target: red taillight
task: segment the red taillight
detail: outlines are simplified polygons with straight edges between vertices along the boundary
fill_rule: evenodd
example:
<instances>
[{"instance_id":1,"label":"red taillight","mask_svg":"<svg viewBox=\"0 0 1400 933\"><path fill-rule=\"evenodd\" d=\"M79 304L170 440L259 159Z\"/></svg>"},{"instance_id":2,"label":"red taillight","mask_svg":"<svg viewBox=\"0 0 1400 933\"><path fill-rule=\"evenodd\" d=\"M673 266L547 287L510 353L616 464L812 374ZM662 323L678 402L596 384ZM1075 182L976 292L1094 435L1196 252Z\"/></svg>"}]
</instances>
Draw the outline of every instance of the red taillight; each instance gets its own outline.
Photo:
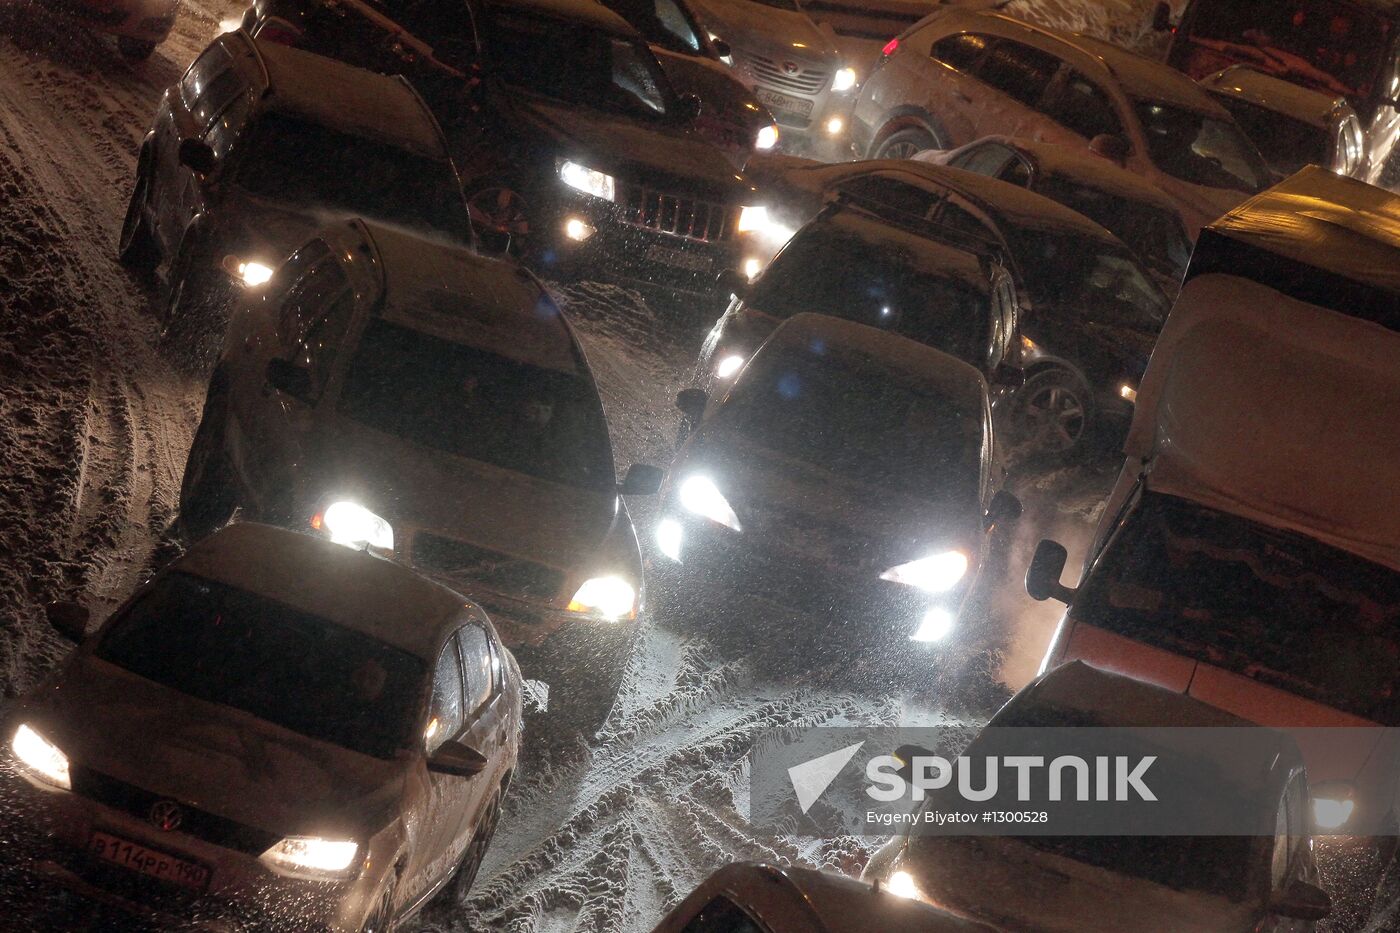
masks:
<instances>
[{"instance_id":1,"label":"red taillight","mask_svg":"<svg viewBox=\"0 0 1400 933\"><path fill-rule=\"evenodd\" d=\"M890 56L898 49L899 43L898 37L894 37L882 48L882 55L886 57Z\"/></svg>"}]
</instances>

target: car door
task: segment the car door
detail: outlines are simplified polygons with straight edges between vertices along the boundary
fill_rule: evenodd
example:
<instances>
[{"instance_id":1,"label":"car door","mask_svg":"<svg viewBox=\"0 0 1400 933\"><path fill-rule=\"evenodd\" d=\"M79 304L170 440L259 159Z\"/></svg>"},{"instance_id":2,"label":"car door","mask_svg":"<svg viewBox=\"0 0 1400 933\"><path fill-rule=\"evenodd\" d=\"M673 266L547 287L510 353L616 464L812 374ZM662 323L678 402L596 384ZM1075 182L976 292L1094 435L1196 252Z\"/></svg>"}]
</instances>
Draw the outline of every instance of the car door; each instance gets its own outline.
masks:
<instances>
[{"instance_id":1,"label":"car door","mask_svg":"<svg viewBox=\"0 0 1400 933\"><path fill-rule=\"evenodd\" d=\"M998 135L1042 138L1046 122L1039 109L1061 67L1061 61L1051 53L1009 38L997 38L976 66L976 76L985 89L974 102L976 106L974 124L977 136Z\"/></svg>"},{"instance_id":2,"label":"car door","mask_svg":"<svg viewBox=\"0 0 1400 933\"><path fill-rule=\"evenodd\" d=\"M1115 135L1127 141L1128 136L1115 103L1107 91L1096 82L1076 70L1067 70L1061 80L1047 97L1043 109L1049 120L1041 126L1039 138L1052 143L1082 147L1098 135Z\"/></svg>"},{"instance_id":3,"label":"car door","mask_svg":"<svg viewBox=\"0 0 1400 933\"><path fill-rule=\"evenodd\" d=\"M990 102L990 89L976 77L976 72L992 40L979 33L956 33L939 39L932 44L927 57L908 55L899 57L909 61L916 74L911 77L919 91L915 99L937 122L942 144L949 148L966 144L983 135L977 131L978 112Z\"/></svg>"}]
</instances>

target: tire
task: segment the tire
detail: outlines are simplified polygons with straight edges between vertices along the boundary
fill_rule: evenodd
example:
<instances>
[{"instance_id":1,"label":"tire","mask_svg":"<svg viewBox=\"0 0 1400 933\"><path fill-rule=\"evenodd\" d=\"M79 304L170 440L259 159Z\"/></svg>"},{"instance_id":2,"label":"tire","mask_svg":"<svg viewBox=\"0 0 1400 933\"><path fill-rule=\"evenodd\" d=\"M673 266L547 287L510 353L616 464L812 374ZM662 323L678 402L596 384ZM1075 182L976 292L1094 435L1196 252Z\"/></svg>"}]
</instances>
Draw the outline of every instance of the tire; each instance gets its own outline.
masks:
<instances>
[{"instance_id":1,"label":"tire","mask_svg":"<svg viewBox=\"0 0 1400 933\"><path fill-rule=\"evenodd\" d=\"M124 266L148 280L153 277L159 262L159 249L143 209L149 201L150 183L149 175L142 170L137 177L119 235L118 256Z\"/></svg>"},{"instance_id":2,"label":"tire","mask_svg":"<svg viewBox=\"0 0 1400 933\"><path fill-rule=\"evenodd\" d=\"M117 39L118 52L125 58L132 61L143 61L148 59L153 53L158 43L122 36Z\"/></svg>"},{"instance_id":3,"label":"tire","mask_svg":"<svg viewBox=\"0 0 1400 933\"><path fill-rule=\"evenodd\" d=\"M1093 398L1087 386L1073 374L1061 369L1048 369L1035 374L1013 396L1013 434L1018 446L1025 446L1038 453L1059 457L1067 457L1083 449L1094 422Z\"/></svg>"},{"instance_id":4,"label":"tire","mask_svg":"<svg viewBox=\"0 0 1400 933\"><path fill-rule=\"evenodd\" d=\"M467 197L469 216L482 252L519 257L525 255L529 247L532 234L529 202L518 189L507 182L480 187Z\"/></svg>"},{"instance_id":5,"label":"tire","mask_svg":"<svg viewBox=\"0 0 1400 933\"><path fill-rule=\"evenodd\" d=\"M228 415L226 398L221 390L211 386L202 417L191 446L181 484L177 530L187 545L209 536L230 521L237 506L237 494L223 445Z\"/></svg>"},{"instance_id":6,"label":"tire","mask_svg":"<svg viewBox=\"0 0 1400 933\"><path fill-rule=\"evenodd\" d=\"M458 906L467 898L474 883L485 855L494 836L499 820L502 795L502 790L497 788L474 834L452 876L435 898L435 902L450 909Z\"/></svg>"},{"instance_id":7,"label":"tire","mask_svg":"<svg viewBox=\"0 0 1400 933\"><path fill-rule=\"evenodd\" d=\"M943 148L939 140L926 130L911 127L897 131L886 137L877 144L871 157L875 159L908 159L918 152L930 149Z\"/></svg>"}]
</instances>

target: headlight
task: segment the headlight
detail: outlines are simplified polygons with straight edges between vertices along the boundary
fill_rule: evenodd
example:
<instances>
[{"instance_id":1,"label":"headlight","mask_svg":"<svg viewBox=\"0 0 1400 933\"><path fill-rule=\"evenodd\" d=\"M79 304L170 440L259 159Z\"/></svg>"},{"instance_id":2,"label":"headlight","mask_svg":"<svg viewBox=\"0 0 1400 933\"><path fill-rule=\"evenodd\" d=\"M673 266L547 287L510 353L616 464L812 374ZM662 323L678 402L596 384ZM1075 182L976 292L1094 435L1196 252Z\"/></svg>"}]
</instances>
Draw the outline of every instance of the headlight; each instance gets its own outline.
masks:
<instances>
[{"instance_id":1,"label":"headlight","mask_svg":"<svg viewBox=\"0 0 1400 933\"><path fill-rule=\"evenodd\" d=\"M560 165L559 174L564 183L575 189L610 202L615 200L615 178L605 173L590 169L575 162L565 161Z\"/></svg>"},{"instance_id":2,"label":"headlight","mask_svg":"<svg viewBox=\"0 0 1400 933\"><path fill-rule=\"evenodd\" d=\"M916 900L925 900L925 897L910 873L904 870L896 870L890 874L884 885L883 889L896 896Z\"/></svg>"},{"instance_id":3,"label":"headlight","mask_svg":"<svg viewBox=\"0 0 1400 933\"><path fill-rule=\"evenodd\" d=\"M394 548L393 532L390 523L364 507L349 501L337 501L313 518L311 524L316 530L324 530L334 543L356 548L364 548L392 553Z\"/></svg>"},{"instance_id":4,"label":"headlight","mask_svg":"<svg viewBox=\"0 0 1400 933\"><path fill-rule=\"evenodd\" d=\"M1322 830L1336 830L1346 824L1350 819L1355 809L1355 802L1352 798L1352 789L1349 784L1336 782L1326 782L1314 787L1313 808L1313 820L1315 828Z\"/></svg>"},{"instance_id":5,"label":"headlight","mask_svg":"<svg viewBox=\"0 0 1400 933\"><path fill-rule=\"evenodd\" d=\"M245 287L255 288L265 284L273 277L274 269L260 262L244 260L231 254L225 256L221 264L224 271L239 284Z\"/></svg>"},{"instance_id":6,"label":"headlight","mask_svg":"<svg viewBox=\"0 0 1400 933\"><path fill-rule=\"evenodd\" d=\"M264 852L261 857L264 862L282 873L310 879L326 880L347 877L360 847L354 841L325 839L318 837L286 837Z\"/></svg>"},{"instance_id":7,"label":"headlight","mask_svg":"<svg viewBox=\"0 0 1400 933\"><path fill-rule=\"evenodd\" d=\"M589 578L576 592L567 607L572 612L595 612L609 620L633 618L635 614L636 591L632 584L618 576L611 575Z\"/></svg>"},{"instance_id":8,"label":"headlight","mask_svg":"<svg viewBox=\"0 0 1400 933\"><path fill-rule=\"evenodd\" d=\"M929 556L889 569L880 575L880 579L911 586L932 593L948 592L965 576L968 566L968 559L962 552L954 550Z\"/></svg>"},{"instance_id":9,"label":"headlight","mask_svg":"<svg viewBox=\"0 0 1400 933\"><path fill-rule=\"evenodd\" d=\"M670 518L666 518L657 523L656 539L658 547L664 555L673 561L680 563L684 536L683 528L679 522Z\"/></svg>"},{"instance_id":10,"label":"headlight","mask_svg":"<svg viewBox=\"0 0 1400 933\"><path fill-rule=\"evenodd\" d=\"M763 127L757 133L755 141L755 148L759 150L770 150L775 147L779 139L779 131L776 125L770 125Z\"/></svg>"},{"instance_id":11,"label":"headlight","mask_svg":"<svg viewBox=\"0 0 1400 933\"><path fill-rule=\"evenodd\" d=\"M704 476L692 475L682 482L678 492L679 501L683 508L693 513L738 532L742 530L736 515L725 498L711 480Z\"/></svg>"},{"instance_id":12,"label":"headlight","mask_svg":"<svg viewBox=\"0 0 1400 933\"><path fill-rule=\"evenodd\" d=\"M744 356L737 354L732 354L722 358L716 366L715 371L716 377L721 380L726 380L736 375L743 366L746 360Z\"/></svg>"},{"instance_id":13,"label":"headlight","mask_svg":"<svg viewBox=\"0 0 1400 933\"><path fill-rule=\"evenodd\" d=\"M766 206L759 205L742 207L737 228L739 233L759 231L767 227L768 221L768 214Z\"/></svg>"},{"instance_id":14,"label":"headlight","mask_svg":"<svg viewBox=\"0 0 1400 933\"><path fill-rule=\"evenodd\" d=\"M856 83L856 74L855 70L849 67L843 67L835 72L832 84L832 90L837 91L847 91L853 88Z\"/></svg>"},{"instance_id":15,"label":"headlight","mask_svg":"<svg viewBox=\"0 0 1400 933\"><path fill-rule=\"evenodd\" d=\"M25 772L46 783L67 790L71 789L68 758L60 749L26 724L20 724L11 740L11 751Z\"/></svg>"},{"instance_id":16,"label":"headlight","mask_svg":"<svg viewBox=\"0 0 1400 933\"><path fill-rule=\"evenodd\" d=\"M953 614L947 609L940 607L933 607L928 610L921 619L918 628L909 636L911 641L930 643L942 641L952 631L955 622Z\"/></svg>"}]
</instances>

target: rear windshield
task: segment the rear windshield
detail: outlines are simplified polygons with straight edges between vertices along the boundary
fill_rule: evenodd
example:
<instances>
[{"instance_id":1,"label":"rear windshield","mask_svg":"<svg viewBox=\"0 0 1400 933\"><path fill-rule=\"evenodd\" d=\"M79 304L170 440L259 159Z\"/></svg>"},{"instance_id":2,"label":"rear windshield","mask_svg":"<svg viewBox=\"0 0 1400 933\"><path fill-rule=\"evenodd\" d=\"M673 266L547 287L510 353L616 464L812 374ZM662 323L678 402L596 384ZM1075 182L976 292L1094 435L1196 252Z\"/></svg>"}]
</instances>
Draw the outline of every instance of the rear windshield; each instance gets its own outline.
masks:
<instances>
[{"instance_id":1,"label":"rear windshield","mask_svg":"<svg viewBox=\"0 0 1400 933\"><path fill-rule=\"evenodd\" d=\"M1113 539L1074 602L1074 613L1081 621L1181 655L1203 661L1338 710L1391 726L1400 725L1400 574L1301 536L1275 530L1172 497L1147 494L1124 528Z\"/></svg>"},{"instance_id":2,"label":"rear windshield","mask_svg":"<svg viewBox=\"0 0 1400 933\"><path fill-rule=\"evenodd\" d=\"M1112 233L1137 253L1144 263L1168 273L1178 280L1183 276L1191 253L1191 241L1179 218L1173 213L1152 204L1121 197L1059 175L1045 175L1036 183L1035 191L1088 217Z\"/></svg>"},{"instance_id":3,"label":"rear windshield","mask_svg":"<svg viewBox=\"0 0 1400 933\"><path fill-rule=\"evenodd\" d=\"M1200 186L1233 190L1253 195L1273 183L1257 149L1233 122L1169 104L1153 101L1137 101L1135 110L1142 125L1151 161L1162 171L1180 180Z\"/></svg>"}]
</instances>

